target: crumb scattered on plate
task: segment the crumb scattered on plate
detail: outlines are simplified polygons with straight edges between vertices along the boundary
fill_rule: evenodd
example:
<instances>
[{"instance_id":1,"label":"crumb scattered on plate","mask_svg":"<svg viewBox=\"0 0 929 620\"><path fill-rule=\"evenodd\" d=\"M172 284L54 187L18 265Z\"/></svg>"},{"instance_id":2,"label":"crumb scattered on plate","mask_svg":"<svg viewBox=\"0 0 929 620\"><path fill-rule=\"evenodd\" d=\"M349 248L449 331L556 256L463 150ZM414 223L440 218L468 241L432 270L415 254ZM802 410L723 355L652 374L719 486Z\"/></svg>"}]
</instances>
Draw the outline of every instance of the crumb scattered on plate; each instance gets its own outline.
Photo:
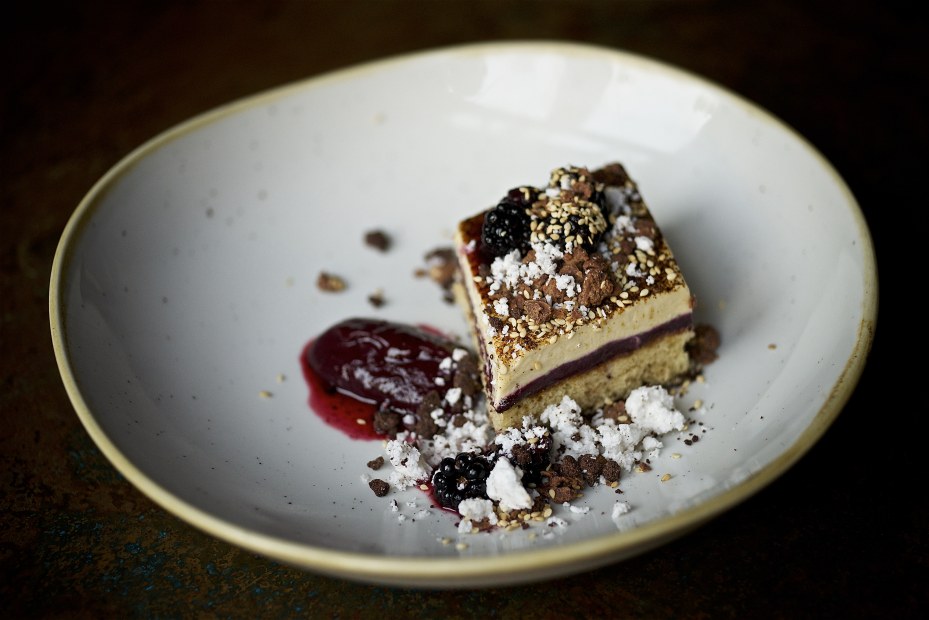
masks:
<instances>
[{"instance_id":1,"label":"crumb scattered on plate","mask_svg":"<svg viewBox=\"0 0 929 620\"><path fill-rule=\"evenodd\" d=\"M366 233L364 238L365 244L380 251L385 252L391 247L392 239L383 230L373 230Z\"/></svg>"},{"instance_id":2,"label":"crumb scattered on plate","mask_svg":"<svg viewBox=\"0 0 929 620\"><path fill-rule=\"evenodd\" d=\"M345 289L347 285L344 279L339 276L321 271L317 279L317 287L321 290L329 292L339 292Z\"/></svg>"}]
</instances>

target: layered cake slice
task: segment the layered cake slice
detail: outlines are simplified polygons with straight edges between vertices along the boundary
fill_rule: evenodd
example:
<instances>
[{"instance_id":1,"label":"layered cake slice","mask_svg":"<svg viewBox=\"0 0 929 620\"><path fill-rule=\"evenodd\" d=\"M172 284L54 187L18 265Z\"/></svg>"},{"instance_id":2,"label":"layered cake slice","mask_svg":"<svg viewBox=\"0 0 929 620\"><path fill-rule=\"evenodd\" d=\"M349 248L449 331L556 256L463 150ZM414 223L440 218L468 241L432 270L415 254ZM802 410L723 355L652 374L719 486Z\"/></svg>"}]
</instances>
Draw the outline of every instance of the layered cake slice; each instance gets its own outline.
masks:
<instances>
[{"instance_id":1,"label":"layered cake slice","mask_svg":"<svg viewBox=\"0 0 929 620\"><path fill-rule=\"evenodd\" d=\"M592 172L585 168L570 167L553 170L547 187L520 187L509 191L496 207L460 222L456 234L456 248L462 277L455 294L469 316L476 345L483 361L483 378L491 420L497 430L520 425L523 418L569 396L586 409L624 398L630 391L644 384L669 384L688 372L689 360L685 345L693 336L692 295L667 244L633 182L620 164L611 164Z\"/></svg>"}]
</instances>

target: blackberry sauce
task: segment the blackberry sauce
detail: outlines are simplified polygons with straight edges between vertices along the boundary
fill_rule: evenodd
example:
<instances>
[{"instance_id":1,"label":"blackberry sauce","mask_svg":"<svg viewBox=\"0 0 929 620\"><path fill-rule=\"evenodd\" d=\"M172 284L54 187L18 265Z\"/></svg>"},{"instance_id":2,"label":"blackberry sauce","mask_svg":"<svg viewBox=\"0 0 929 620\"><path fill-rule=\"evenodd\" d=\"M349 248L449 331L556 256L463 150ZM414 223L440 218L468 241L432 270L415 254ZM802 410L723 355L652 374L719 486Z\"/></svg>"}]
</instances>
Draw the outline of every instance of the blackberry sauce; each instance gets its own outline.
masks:
<instances>
[{"instance_id":1,"label":"blackberry sauce","mask_svg":"<svg viewBox=\"0 0 929 620\"><path fill-rule=\"evenodd\" d=\"M301 356L301 365L310 390L309 406L328 424L357 439L373 439L384 438L374 431L374 415L379 410L388 410L402 415L415 414L426 393L452 384L454 370L440 367L442 361L452 356L456 344L443 338L433 328L420 328L374 319L349 319L333 326L307 345Z\"/></svg>"}]
</instances>

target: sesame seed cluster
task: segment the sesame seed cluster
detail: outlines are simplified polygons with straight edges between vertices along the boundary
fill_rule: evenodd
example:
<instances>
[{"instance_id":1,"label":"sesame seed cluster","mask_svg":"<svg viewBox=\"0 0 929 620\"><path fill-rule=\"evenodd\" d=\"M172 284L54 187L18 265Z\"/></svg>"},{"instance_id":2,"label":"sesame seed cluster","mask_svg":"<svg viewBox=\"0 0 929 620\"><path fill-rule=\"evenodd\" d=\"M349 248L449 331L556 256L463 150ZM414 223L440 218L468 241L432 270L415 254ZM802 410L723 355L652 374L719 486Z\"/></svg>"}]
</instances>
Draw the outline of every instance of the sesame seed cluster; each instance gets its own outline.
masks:
<instances>
[{"instance_id":1,"label":"sesame seed cluster","mask_svg":"<svg viewBox=\"0 0 929 620\"><path fill-rule=\"evenodd\" d=\"M490 326L493 344L501 361L518 360L524 351L557 342L562 337L571 338L577 328L588 325L598 329L613 316L649 297L671 291L685 285L680 269L635 184L620 164L612 164L591 172L584 168L559 168L553 171L548 190L520 189L528 197L535 191L539 197L527 210L531 220L530 248L526 251L515 249L503 256L473 262L471 275L480 294ZM465 221L460 232L473 250L482 242L473 222ZM594 247L585 248L574 233L577 223L600 238ZM606 212L597 203L597 192Z\"/></svg>"},{"instance_id":2,"label":"sesame seed cluster","mask_svg":"<svg viewBox=\"0 0 929 620\"><path fill-rule=\"evenodd\" d=\"M601 208L595 201L595 194L603 190L593 181L587 168L570 167L554 169L550 175L549 188L540 194L527 212L530 217L530 242L537 244L562 244L567 251L576 246L593 245L607 229L607 221ZM530 188L519 188L527 197L534 191Z\"/></svg>"}]
</instances>

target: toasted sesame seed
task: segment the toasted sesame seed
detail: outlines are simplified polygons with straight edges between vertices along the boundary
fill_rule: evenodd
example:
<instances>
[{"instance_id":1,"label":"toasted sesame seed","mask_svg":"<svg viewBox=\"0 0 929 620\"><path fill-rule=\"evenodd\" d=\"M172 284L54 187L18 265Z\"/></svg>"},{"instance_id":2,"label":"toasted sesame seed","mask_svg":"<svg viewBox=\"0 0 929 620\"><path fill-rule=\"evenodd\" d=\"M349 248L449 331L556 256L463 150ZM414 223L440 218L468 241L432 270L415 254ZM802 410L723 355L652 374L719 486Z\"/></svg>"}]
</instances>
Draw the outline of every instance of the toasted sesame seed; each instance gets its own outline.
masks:
<instances>
[{"instance_id":1,"label":"toasted sesame seed","mask_svg":"<svg viewBox=\"0 0 929 620\"><path fill-rule=\"evenodd\" d=\"M665 482L671 479L672 476L670 474L666 473L660 478L661 482Z\"/></svg>"}]
</instances>

